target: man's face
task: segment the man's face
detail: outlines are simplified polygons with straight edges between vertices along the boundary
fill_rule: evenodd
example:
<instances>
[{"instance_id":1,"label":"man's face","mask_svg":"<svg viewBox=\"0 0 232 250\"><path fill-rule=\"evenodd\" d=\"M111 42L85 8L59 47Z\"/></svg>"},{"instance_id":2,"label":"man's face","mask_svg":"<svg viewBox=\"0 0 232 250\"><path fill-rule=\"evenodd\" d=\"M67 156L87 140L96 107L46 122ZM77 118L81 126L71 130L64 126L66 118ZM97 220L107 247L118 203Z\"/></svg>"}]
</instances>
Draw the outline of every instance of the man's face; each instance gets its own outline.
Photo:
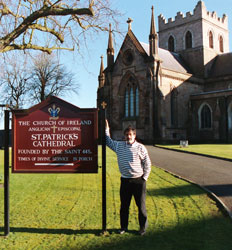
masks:
<instances>
[{"instance_id":1,"label":"man's face","mask_svg":"<svg viewBox=\"0 0 232 250\"><path fill-rule=\"evenodd\" d=\"M129 131L124 134L125 138L125 139L129 144L133 144L135 140L136 136L136 135L133 131Z\"/></svg>"}]
</instances>

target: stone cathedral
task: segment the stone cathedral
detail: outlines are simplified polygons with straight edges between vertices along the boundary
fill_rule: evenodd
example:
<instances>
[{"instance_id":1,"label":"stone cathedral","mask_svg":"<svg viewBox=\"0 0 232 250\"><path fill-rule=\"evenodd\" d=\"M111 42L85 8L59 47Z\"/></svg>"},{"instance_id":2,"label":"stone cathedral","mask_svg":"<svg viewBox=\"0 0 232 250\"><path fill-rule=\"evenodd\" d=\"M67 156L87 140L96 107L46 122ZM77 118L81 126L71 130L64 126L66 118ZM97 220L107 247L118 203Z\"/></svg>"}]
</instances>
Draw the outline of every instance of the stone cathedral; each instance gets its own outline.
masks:
<instances>
[{"instance_id":1,"label":"stone cathedral","mask_svg":"<svg viewBox=\"0 0 232 250\"><path fill-rule=\"evenodd\" d=\"M112 138L122 140L123 130L129 125L136 127L138 139L145 143L158 143L177 142L181 140L188 140L192 142L227 142L232 142L232 55L229 51L228 18L225 14L219 18L216 13L207 11L204 1L199 1L192 12L188 12L184 15L179 11L174 19L170 18L167 21L163 15L158 16L158 33L155 28L154 11L152 6L150 32L148 31L147 43L139 42L132 30L131 19L128 19L128 31L116 57L115 54L111 27L109 31L107 54L107 68L103 67L103 57L101 61L100 72L98 79L99 83L97 94L97 107L100 108L103 101L107 103L106 114L110 124Z\"/></svg>"}]
</instances>

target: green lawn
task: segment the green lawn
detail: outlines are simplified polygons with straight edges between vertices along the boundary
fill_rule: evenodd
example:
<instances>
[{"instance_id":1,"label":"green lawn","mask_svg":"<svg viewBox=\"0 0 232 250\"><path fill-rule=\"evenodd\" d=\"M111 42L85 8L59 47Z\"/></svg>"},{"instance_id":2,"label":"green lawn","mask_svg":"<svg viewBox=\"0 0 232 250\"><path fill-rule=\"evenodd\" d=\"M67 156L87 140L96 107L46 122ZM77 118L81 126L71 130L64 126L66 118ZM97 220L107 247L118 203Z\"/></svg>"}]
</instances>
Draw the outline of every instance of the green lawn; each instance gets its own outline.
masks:
<instances>
[{"instance_id":1,"label":"green lawn","mask_svg":"<svg viewBox=\"0 0 232 250\"><path fill-rule=\"evenodd\" d=\"M232 159L232 144L192 144L194 145L190 145L187 147L180 147L180 145L155 145L157 146L172 149L184 151L197 153L214 156L230 159Z\"/></svg>"},{"instance_id":2,"label":"green lawn","mask_svg":"<svg viewBox=\"0 0 232 250\"><path fill-rule=\"evenodd\" d=\"M3 183L4 179L4 173L3 169L4 171L4 165L3 167L4 161L4 150L0 150L0 185ZM9 164L11 165L11 157L9 160ZM9 153L11 154L11 149L10 147Z\"/></svg>"},{"instance_id":3,"label":"green lawn","mask_svg":"<svg viewBox=\"0 0 232 250\"><path fill-rule=\"evenodd\" d=\"M232 228L231 219L223 215L213 200L211 200L203 190L196 186L175 177L153 166L147 185L147 205L149 221L148 233L142 237L138 235L137 209L134 200L131 205L130 214L129 234L118 235L119 223L119 190L120 178L115 155L112 151L107 150L107 223L108 233L101 235L101 168L98 174L10 174L10 220L11 234L6 238L0 236L0 249L21 250L37 249L46 250L93 250L97 249L106 250L132 250L161 250L231 250L232 242L231 232ZM0 188L0 234L3 235L3 188ZM1 173L3 172L1 164Z\"/></svg>"},{"instance_id":4,"label":"green lawn","mask_svg":"<svg viewBox=\"0 0 232 250\"><path fill-rule=\"evenodd\" d=\"M3 184L3 176L4 172L3 171L4 157L4 151L2 150L0 150L0 186L2 182ZM1 196L0 198L1 200Z\"/></svg>"}]
</instances>

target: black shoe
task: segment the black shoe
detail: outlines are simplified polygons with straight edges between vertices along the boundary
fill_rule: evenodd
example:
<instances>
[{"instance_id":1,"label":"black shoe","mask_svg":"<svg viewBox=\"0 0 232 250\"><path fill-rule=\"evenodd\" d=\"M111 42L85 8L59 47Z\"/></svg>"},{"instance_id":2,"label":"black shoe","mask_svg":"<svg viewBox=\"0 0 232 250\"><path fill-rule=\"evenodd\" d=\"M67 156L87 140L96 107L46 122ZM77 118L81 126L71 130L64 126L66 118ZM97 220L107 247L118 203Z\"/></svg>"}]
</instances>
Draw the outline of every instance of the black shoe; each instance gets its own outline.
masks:
<instances>
[{"instance_id":1,"label":"black shoe","mask_svg":"<svg viewBox=\"0 0 232 250\"><path fill-rule=\"evenodd\" d=\"M127 232L127 229L120 229L119 232L119 234L123 235L124 234Z\"/></svg>"}]
</instances>

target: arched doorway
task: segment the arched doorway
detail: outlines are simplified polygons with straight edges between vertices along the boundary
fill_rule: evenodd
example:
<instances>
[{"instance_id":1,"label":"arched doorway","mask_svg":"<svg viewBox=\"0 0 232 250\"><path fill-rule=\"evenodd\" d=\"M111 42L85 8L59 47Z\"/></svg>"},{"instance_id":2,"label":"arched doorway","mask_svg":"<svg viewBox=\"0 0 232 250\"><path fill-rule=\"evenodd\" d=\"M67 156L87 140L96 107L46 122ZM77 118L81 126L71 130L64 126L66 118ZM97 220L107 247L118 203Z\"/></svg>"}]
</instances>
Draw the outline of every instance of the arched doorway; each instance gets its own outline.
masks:
<instances>
[{"instance_id":1,"label":"arched doorway","mask_svg":"<svg viewBox=\"0 0 232 250\"><path fill-rule=\"evenodd\" d=\"M232 102L229 103L231 104L229 104L227 112L228 112L228 138L231 143L232 139Z\"/></svg>"}]
</instances>

